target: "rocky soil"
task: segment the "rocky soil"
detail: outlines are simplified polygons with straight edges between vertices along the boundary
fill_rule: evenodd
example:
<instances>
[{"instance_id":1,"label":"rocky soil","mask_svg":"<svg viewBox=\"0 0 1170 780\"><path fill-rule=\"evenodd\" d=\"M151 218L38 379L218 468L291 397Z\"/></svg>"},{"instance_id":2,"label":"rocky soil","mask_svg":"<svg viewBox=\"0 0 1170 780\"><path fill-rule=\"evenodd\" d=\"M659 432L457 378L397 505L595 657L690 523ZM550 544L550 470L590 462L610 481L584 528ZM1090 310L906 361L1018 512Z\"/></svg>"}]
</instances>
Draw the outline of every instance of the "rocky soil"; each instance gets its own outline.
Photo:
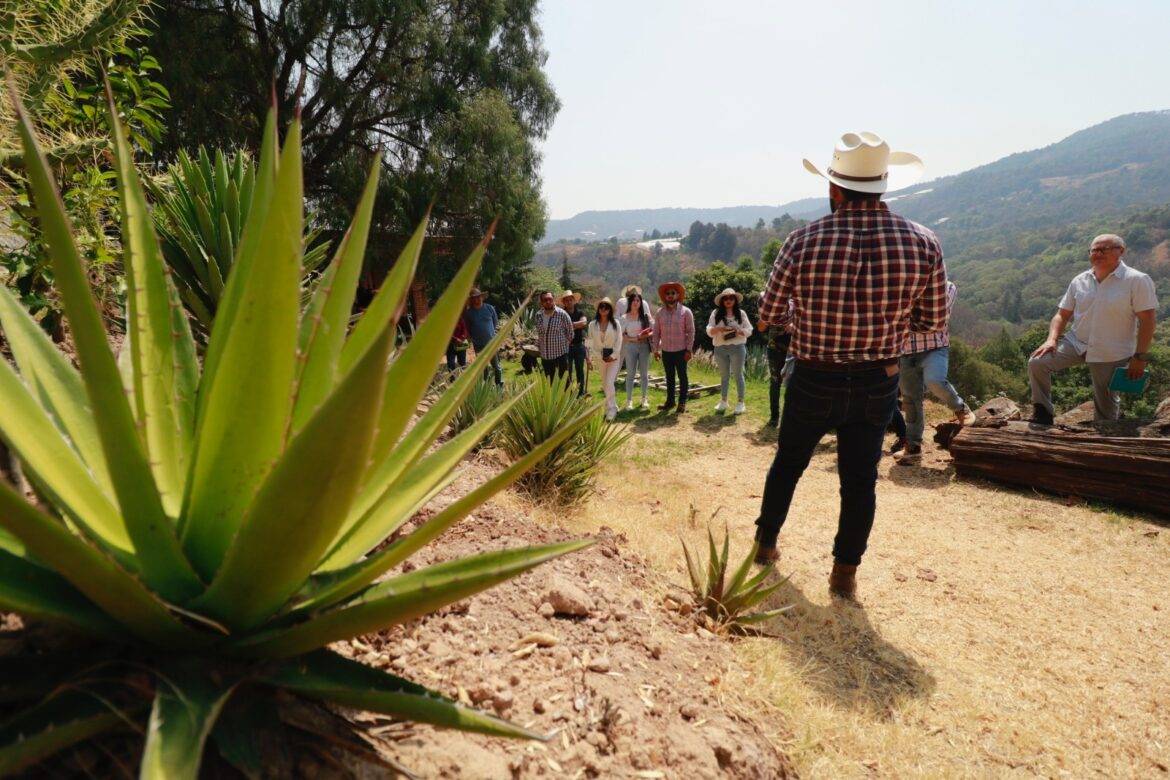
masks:
<instances>
[{"instance_id":1,"label":"rocky soil","mask_svg":"<svg viewBox=\"0 0 1170 780\"><path fill-rule=\"evenodd\" d=\"M370 665L391 670L468 704L488 710L550 736L545 743L506 740L389 721L369 714L353 714L379 736L384 755L422 777L497 778L562 777L715 778L773 778L791 775L790 767L775 745L783 735L762 733L723 692L731 677L742 691L741 671L729 665L728 640L698 627L692 619L662 606L668 590L638 556L623 549L625 537L603 529L593 547L566 557L413 624L341 645L341 650ZM406 564L417 566L489 550L547 543L572 538L563 528L538 527L524 517L508 516L490 503ZM472 464L448 494L457 497L491 470L483 464ZM383 776L386 770L369 768L369 776ZM442 496L427 511L442 508Z\"/></svg>"}]
</instances>

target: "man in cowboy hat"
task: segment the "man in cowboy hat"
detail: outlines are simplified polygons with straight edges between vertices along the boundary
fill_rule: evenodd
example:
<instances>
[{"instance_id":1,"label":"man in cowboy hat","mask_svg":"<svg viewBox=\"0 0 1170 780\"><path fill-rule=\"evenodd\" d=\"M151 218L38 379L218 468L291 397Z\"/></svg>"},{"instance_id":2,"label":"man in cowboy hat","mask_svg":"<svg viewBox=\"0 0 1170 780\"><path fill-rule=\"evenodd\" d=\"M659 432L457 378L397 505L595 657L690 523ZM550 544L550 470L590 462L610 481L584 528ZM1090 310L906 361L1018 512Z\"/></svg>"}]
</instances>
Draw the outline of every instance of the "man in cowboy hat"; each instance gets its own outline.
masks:
<instances>
[{"instance_id":1,"label":"man in cowboy hat","mask_svg":"<svg viewBox=\"0 0 1170 780\"><path fill-rule=\"evenodd\" d=\"M585 337L588 320L578 305L583 295L568 289L561 293L560 299L561 307L569 315L573 328L573 334L569 349L568 355L571 368L576 374L579 396L585 396L585 367L587 351L585 344Z\"/></svg>"},{"instance_id":2,"label":"man in cowboy hat","mask_svg":"<svg viewBox=\"0 0 1170 780\"><path fill-rule=\"evenodd\" d=\"M567 378L569 374L569 350L574 334L573 324L569 316L561 307L556 306L552 292L544 291L539 296L540 310L538 314L537 325L538 346L543 370L547 378L551 380L555 377Z\"/></svg>"},{"instance_id":3,"label":"man in cowboy hat","mask_svg":"<svg viewBox=\"0 0 1170 780\"><path fill-rule=\"evenodd\" d=\"M847 133L838 140L832 161L824 173L806 158L804 168L828 180L831 214L790 233L777 257L759 311L760 322L787 324L790 300L794 302L792 352L797 362L787 392L780 426L778 451L767 477L757 529L758 563L776 561L778 532L786 519L796 486L822 436L836 430L841 501L829 586L832 593L852 599L856 592L855 573L866 548L875 513L875 487L884 434L894 412L899 381L898 362L910 332L930 332L946 324L946 274L940 242L930 230L891 212L881 198L889 183L889 165L906 167L920 176L922 164L917 155L890 151L888 144L874 133Z\"/></svg>"},{"instance_id":4,"label":"man in cowboy hat","mask_svg":"<svg viewBox=\"0 0 1170 780\"><path fill-rule=\"evenodd\" d=\"M666 380L666 401L657 408L661 411L668 411L675 407L676 377L679 384L677 413L685 412L689 386L687 372L687 364L691 358L695 332L693 312L683 304L686 294L685 287L680 282L669 282L659 286L658 293L664 305L658 310L654 324L652 343L655 359L662 358Z\"/></svg>"},{"instance_id":5,"label":"man in cowboy hat","mask_svg":"<svg viewBox=\"0 0 1170 780\"><path fill-rule=\"evenodd\" d=\"M485 303L486 294L475 286L470 292L467 307L464 312L463 317L472 345L476 353L480 353L495 336L498 328L498 315L493 305ZM490 365L496 386L503 387L503 379L498 354L492 356Z\"/></svg>"}]
</instances>

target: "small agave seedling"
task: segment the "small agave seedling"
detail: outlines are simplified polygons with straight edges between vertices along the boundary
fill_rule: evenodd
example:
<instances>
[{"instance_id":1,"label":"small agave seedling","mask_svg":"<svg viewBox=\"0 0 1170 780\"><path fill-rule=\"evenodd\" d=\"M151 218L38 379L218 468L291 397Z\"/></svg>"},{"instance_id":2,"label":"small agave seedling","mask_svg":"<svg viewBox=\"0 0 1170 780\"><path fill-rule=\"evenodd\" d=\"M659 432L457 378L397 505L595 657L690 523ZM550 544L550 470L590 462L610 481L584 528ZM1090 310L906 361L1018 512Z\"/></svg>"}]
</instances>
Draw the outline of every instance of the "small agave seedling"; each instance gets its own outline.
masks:
<instances>
[{"instance_id":1,"label":"small agave seedling","mask_svg":"<svg viewBox=\"0 0 1170 780\"><path fill-rule=\"evenodd\" d=\"M127 347L120 366L111 350L55 184L18 98L13 94L32 190L81 367L75 370L7 291L0 287L0 319L20 373L0 359L0 434L20 459L43 504L38 507L0 480L0 609L69 628L89 638L69 650L0 657L0 703L11 716L0 724L0 775L25 769L53 752L112 729L131 728L145 733L142 778L196 778L209 735L222 757L255 774L256 739L288 693L441 726L511 737L539 737L525 728L462 706L405 679L362 665L326 648L331 643L400 624L467 597L589 543L578 541L481 554L382 577L522 474L598 413L596 404L567 421L548 440L389 545L379 546L452 480L464 455L509 412L518 394L440 446L432 447L474 386L479 372L465 372L411 425L486 252L486 240L471 255L410 342L394 353L395 325L419 256L426 223L414 233L371 305L350 332L347 326L369 230L379 164L375 163L353 221L304 312L300 311L303 206L299 123L294 120L280 149L273 110L266 123L251 208L200 365L188 321L166 269L124 132L112 116L128 292ZM509 333L506 325L485 352L488 358Z\"/></svg>"},{"instance_id":2,"label":"small agave seedling","mask_svg":"<svg viewBox=\"0 0 1170 780\"><path fill-rule=\"evenodd\" d=\"M768 580L774 569L773 565L765 566L752 579L747 576L759 546L754 543L744 560L728 580L730 535L726 528L722 548L717 549L714 537L708 524L709 557L705 569L700 569L698 553L693 553L681 539L696 608L716 626L730 630L745 631L790 609L792 605L770 610L752 612L788 581L787 577L769 585Z\"/></svg>"}]
</instances>

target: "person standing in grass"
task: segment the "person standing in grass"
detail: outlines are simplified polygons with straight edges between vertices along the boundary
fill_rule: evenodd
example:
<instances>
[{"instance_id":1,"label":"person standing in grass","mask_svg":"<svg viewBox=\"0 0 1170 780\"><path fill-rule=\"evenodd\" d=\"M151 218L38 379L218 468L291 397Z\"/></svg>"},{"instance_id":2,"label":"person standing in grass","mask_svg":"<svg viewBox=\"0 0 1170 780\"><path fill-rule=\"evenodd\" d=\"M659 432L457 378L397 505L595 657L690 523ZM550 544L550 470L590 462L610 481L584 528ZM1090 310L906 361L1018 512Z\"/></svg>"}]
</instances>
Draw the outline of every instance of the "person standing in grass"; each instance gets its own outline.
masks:
<instances>
[{"instance_id":1,"label":"person standing in grass","mask_svg":"<svg viewBox=\"0 0 1170 780\"><path fill-rule=\"evenodd\" d=\"M652 344L655 358L662 359L666 381L666 401L657 408L661 411L668 411L676 406L676 379L678 384L677 413L685 413L689 389L687 370L687 364L691 358L695 332L694 316L691 310L683 304L685 297L685 288L680 282L668 282L660 286L658 291L663 304L655 316Z\"/></svg>"},{"instance_id":2,"label":"person standing in grass","mask_svg":"<svg viewBox=\"0 0 1170 780\"><path fill-rule=\"evenodd\" d=\"M746 386L744 372L747 350L746 343L752 327L749 317L740 307L743 296L730 287L715 296L715 308L711 313L706 330L714 345L714 359L720 370L721 380L721 398L714 410L720 412L727 410L730 380L734 376L737 392L737 404L733 413L739 415L745 411L745 398Z\"/></svg>"},{"instance_id":3,"label":"person standing in grass","mask_svg":"<svg viewBox=\"0 0 1170 780\"><path fill-rule=\"evenodd\" d=\"M924 429L924 396L927 389L951 410L960 425L972 425L976 417L948 380L949 350L949 326L944 324L942 328L926 333L910 332L904 354L900 359L900 385L903 401L905 432L904 454L898 462L906 466L920 462ZM948 279L946 304L948 321L957 293L957 287Z\"/></svg>"},{"instance_id":4,"label":"person standing in grass","mask_svg":"<svg viewBox=\"0 0 1170 780\"><path fill-rule=\"evenodd\" d=\"M590 367L592 367L595 359L600 359L599 372L606 401L606 419L611 421L616 417L617 409L615 383L619 368L623 339L622 329L614 318L614 307L610 298L606 297L597 302L594 320L588 324L586 342Z\"/></svg>"},{"instance_id":5,"label":"person standing in grass","mask_svg":"<svg viewBox=\"0 0 1170 780\"><path fill-rule=\"evenodd\" d=\"M894 412L899 384L899 362L909 332L932 332L946 325L946 272L940 243L932 231L890 211L880 198L887 188L890 166L911 166L920 174L922 162L915 154L891 152L887 143L875 134L866 132L841 135L826 173L806 159L805 169L828 180L831 214L790 233L774 264L759 312L761 322L782 323L793 300L795 328L790 348L797 362L785 396L777 453L766 479L756 534L758 563L766 565L778 559L777 537L786 519L797 484L823 435L836 430L841 502L829 586L832 594L852 599L856 593L856 570L866 549L875 514L877 470L885 432Z\"/></svg>"},{"instance_id":6,"label":"person standing in grass","mask_svg":"<svg viewBox=\"0 0 1170 780\"><path fill-rule=\"evenodd\" d=\"M498 315L494 306L485 302L486 294L477 287L470 291L468 305L463 314L463 321L467 329L471 343L477 354L481 352L496 335L498 327ZM490 364L496 386L503 387L503 377L498 354L492 356Z\"/></svg>"},{"instance_id":7,"label":"person standing in grass","mask_svg":"<svg viewBox=\"0 0 1170 780\"><path fill-rule=\"evenodd\" d=\"M588 319L578 306L582 297L580 293L576 293L571 290L567 290L562 293L560 298L561 306L569 316L573 329L573 335L568 354L571 370L575 372L579 396L585 396L585 374L586 352L585 338Z\"/></svg>"},{"instance_id":8,"label":"person standing in grass","mask_svg":"<svg viewBox=\"0 0 1170 780\"><path fill-rule=\"evenodd\" d=\"M780 396L786 375L785 371L787 364L793 326L791 320L793 303L790 299L788 311L781 322L768 324L762 320L756 325L765 338L769 368L769 391L770 415L767 427L777 427L779 423ZM761 292L760 303L764 299Z\"/></svg>"},{"instance_id":9,"label":"person standing in grass","mask_svg":"<svg viewBox=\"0 0 1170 780\"><path fill-rule=\"evenodd\" d=\"M636 287L628 291L624 299L626 311L617 317L623 332L622 353L627 373L626 378L626 391L627 399L625 407L627 411L633 409L633 393L636 379L640 379L641 389L641 409L648 409L649 367L654 322L640 293Z\"/></svg>"},{"instance_id":10,"label":"person standing in grass","mask_svg":"<svg viewBox=\"0 0 1170 780\"><path fill-rule=\"evenodd\" d=\"M556 305L552 292L544 291L539 296L540 308L537 321L537 344L544 374L551 381L554 377L568 379L569 373L569 351L574 333L573 323L568 313Z\"/></svg>"}]
</instances>

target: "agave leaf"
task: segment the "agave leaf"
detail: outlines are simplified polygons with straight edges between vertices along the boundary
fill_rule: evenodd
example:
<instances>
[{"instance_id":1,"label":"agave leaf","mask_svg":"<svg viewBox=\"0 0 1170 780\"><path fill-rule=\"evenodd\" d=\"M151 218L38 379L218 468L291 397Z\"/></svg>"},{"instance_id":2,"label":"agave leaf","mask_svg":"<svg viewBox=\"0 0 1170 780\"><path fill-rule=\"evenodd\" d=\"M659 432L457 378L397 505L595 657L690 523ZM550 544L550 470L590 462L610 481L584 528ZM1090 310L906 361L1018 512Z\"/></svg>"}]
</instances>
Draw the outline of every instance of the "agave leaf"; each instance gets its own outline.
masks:
<instances>
[{"instance_id":1,"label":"agave leaf","mask_svg":"<svg viewBox=\"0 0 1170 780\"><path fill-rule=\"evenodd\" d=\"M0 406L4 411L0 416L0 433L16 453L40 489L77 524L110 546L127 554L134 548L122 518L109 496L103 493L74 450L67 445L52 422L33 398L7 362L0 359Z\"/></svg>"},{"instance_id":2,"label":"agave leaf","mask_svg":"<svg viewBox=\"0 0 1170 780\"><path fill-rule=\"evenodd\" d=\"M212 340L224 332L222 351L214 367L204 369L193 463L184 511L183 544L194 566L208 580L214 576L237 531L247 507L283 448L285 431L292 404L290 389L295 371L300 279L300 260L303 208L299 122L293 121L286 138L275 189L263 221L264 243L243 241L232 276L239 290L237 305L225 312L222 303L214 324ZM246 261L247 249L256 257ZM208 388L204 403L202 388Z\"/></svg>"},{"instance_id":3,"label":"agave leaf","mask_svg":"<svg viewBox=\"0 0 1170 780\"><path fill-rule=\"evenodd\" d=\"M759 583L751 589L747 589L724 602L729 615L734 616L740 612L753 607L764 602L789 581L790 576L771 584Z\"/></svg>"},{"instance_id":4,"label":"agave leaf","mask_svg":"<svg viewBox=\"0 0 1170 780\"><path fill-rule=\"evenodd\" d=\"M718 561L717 549L714 541L713 534L709 525L707 529L707 534L709 545L709 555L706 579L706 590L703 597L710 599L713 598L717 600L721 594L721 583L719 582Z\"/></svg>"},{"instance_id":5,"label":"agave leaf","mask_svg":"<svg viewBox=\"0 0 1170 780\"><path fill-rule=\"evenodd\" d=\"M129 719L135 710L123 711L113 710L103 694L69 689L33 707L22 710L0 725L0 775L8 776L35 764L42 759L60 750L115 728L130 725Z\"/></svg>"},{"instance_id":6,"label":"agave leaf","mask_svg":"<svg viewBox=\"0 0 1170 780\"><path fill-rule=\"evenodd\" d=\"M164 271L165 265L147 206L146 199L120 119L107 83L107 103L112 129L122 221L122 240L128 292L127 328L134 333L130 339L133 376L133 396L137 405L137 418L143 427L147 452L164 508L171 517L177 517L182 504L182 495L190 455L192 420L180 418L192 412L191 406L178 402L180 382L173 326L172 297Z\"/></svg>"},{"instance_id":7,"label":"agave leaf","mask_svg":"<svg viewBox=\"0 0 1170 780\"><path fill-rule=\"evenodd\" d=\"M526 390L503 402L479 421L412 466L402 477L386 489L378 501L365 514L358 516L351 514L342 528L342 534L327 559L352 562L382 541L404 524L439 482L444 480L459 463L467 453L491 431L523 395Z\"/></svg>"},{"instance_id":8,"label":"agave leaf","mask_svg":"<svg viewBox=\"0 0 1170 780\"><path fill-rule=\"evenodd\" d=\"M680 540L683 548L688 573L692 586L693 591L700 600L705 598L705 589L703 583L702 576L697 563L692 555L690 550L684 541Z\"/></svg>"},{"instance_id":9,"label":"agave leaf","mask_svg":"<svg viewBox=\"0 0 1170 780\"><path fill-rule=\"evenodd\" d=\"M301 587L332 542L351 505L374 436L370 421L376 414L384 392L386 364L395 331L389 326L292 442L261 487L213 583L193 607L236 628L251 628L273 613Z\"/></svg>"},{"instance_id":10,"label":"agave leaf","mask_svg":"<svg viewBox=\"0 0 1170 780\"><path fill-rule=\"evenodd\" d=\"M374 464L390 457L398 439L406 427L434 374L438 359L444 352L454 328L466 305L467 295L479 271L490 238L490 234L472 253L448 286L414 336L393 362L387 376L387 394L393 393L393 402L383 404L377 426L377 431L371 457Z\"/></svg>"},{"instance_id":11,"label":"agave leaf","mask_svg":"<svg viewBox=\"0 0 1170 780\"><path fill-rule=\"evenodd\" d=\"M788 605L783 607L771 610L734 617L734 623L742 625L749 625L763 622L791 610L796 605Z\"/></svg>"},{"instance_id":12,"label":"agave leaf","mask_svg":"<svg viewBox=\"0 0 1170 780\"><path fill-rule=\"evenodd\" d=\"M533 739L547 739L540 734L487 714L464 707L410 681L363 665L326 650L321 650L300 657L280 665L262 679L269 684L289 690L300 695L436 726L497 736Z\"/></svg>"},{"instance_id":13,"label":"agave leaf","mask_svg":"<svg viewBox=\"0 0 1170 780\"><path fill-rule=\"evenodd\" d=\"M435 565L392 578L373 586L343 607L312 618L290 628L267 631L232 643L240 654L252 657L283 658L301 654L339 640L375 631L410 620L472 595L529 570L549 560L591 545L594 540L583 540L483 554Z\"/></svg>"},{"instance_id":14,"label":"agave leaf","mask_svg":"<svg viewBox=\"0 0 1170 780\"><path fill-rule=\"evenodd\" d=\"M15 612L28 617L62 623L84 632L109 638L118 636L120 627L58 574L5 550L0 550L0 610Z\"/></svg>"},{"instance_id":15,"label":"agave leaf","mask_svg":"<svg viewBox=\"0 0 1170 780\"><path fill-rule=\"evenodd\" d=\"M758 550L758 542L753 542L752 548L734 573L730 582L726 588L726 593L730 596L734 596L739 593L741 587L746 579Z\"/></svg>"},{"instance_id":16,"label":"agave leaf","mask_svg":"<svg viewBox=\"0 0 1170 780\"><path fill-rule=\"evenodd\" d=\"M264 740L269 737L273 742L284 743L280 714L271 697L252 695L250 690L230 697L215 723L210 736L220 756L250 780L258 780L264 776ZM270 767L269 776L273 773Z\"/></svg>"},{"instance_id":17,"label":"agave leaf","mask_svg":"<svg viewBox=\"0 0 1170 780\"><path fill-rule=\"evenodd\" d=\"M338 361L338 371L343 374L358 360L380 331L378 323L397 320L406 298L411 281L414 277L428 224L428 218L424 218L399 255L369 306L343 345Z\"/></svg>"},{"instance_id":18,"label":"agave leaf","mask_svg":"<svg viewBox=\"0 0 1170 780\"><path fill-rule=\"evenodd\" d=\"M112 497L114 493L98 433L88 406L89 401L80 375L6 286L0 285L0 322L24 381L69 440L105 494Z\"/></svg>"},{"instance_id":19,"label":"agave leaf","mask_svg":"<svg viewBox=\"0 0 1170 780\"><path fill-rule=\"evenodd\" d=\"M368 511L391 484L422 456L444 429L481 379L479 369L463 371L456 380L406 433L394 448L394 456L375 461L355 505L356 511L363 514ZM486 364L509 336L519 319L515 314L498 331L496 335L476 358L476 362L482 361ZM527 298L520 308L528 303Z\"/></svg>"},{"instance_id":20,"label":"agave leaf","mask_svg":"<svg viewBox=\"0 0 1170 780\"><path fill-rule=\"evenodd\" d=\"M296 399L292 419L292 432L298 431L335 385L338 373L338 364L346 339L347 327L366 248L381 165L380 156L376 156L363 194L350 226L338 249L337 254L315 291L301 324L300 351L303 359L296 385ZM375 318L368 327L376 328L379 322ZM367 312L362 322L372 313Z\"/></svg>"},{"instance_id":21,"label":"agave leaf","mask_svg":"<svg viewBox=\"0 0 1170 780\"><path fill-rule=\"evenodd\" d=\"M200 642L200 636L174 618L161 601L138 580L100 552L72 533L62 524L30 505L5 482L0 481L0 523L25 544L29 553L61 575L111 617L143 639L160 644L185 644L196 647Z\"/></svg>"},{"instance_id":22,"label":"agave leaf","mask_svg":"<svg viewBox=\"0 0 1170 780\"><path fill-rule=\"evenodd\" d=\"M227 684L219 682L206 670L193 663L169 665L160 676L148 726L139 777L143 780L197 780L205 742L222 708L235 689L236 681Z\"/></svg>"},{"instance_id":23,"label":"agave leaf","mask_svg":"<svg viewBox=\"0 0 1170 780\"><path fill-rule=\"evenodd\" d=\"M124 392L118 368L109 347L100 315L94 302L83 263L73 239L66 213L47 163L37 146L34 131L10 82L10 89L26 161L26 168L52 261L54 279L72 329L83 377L122 514L145 580L166 599L182 600L203 588L182 554L172 527L166 516L129 403Z\"/></svg>"},{"instance_id":24,"label":"agave leaf","mask_svg":"<svg viewBox=\"0 0 1170 780\"><path fill-rule=\"evenodd\" d=\"M410 534L398 540L366 559L322 576L307 603L298 607L298 611L311 609L321 605L335 603L356 592L436 538L498 492L508 487L576 432L597 412L598 406L594 405L586 412L565 424L558 432L500 473L453 502Z\"/></svg>"}]
</instances>

